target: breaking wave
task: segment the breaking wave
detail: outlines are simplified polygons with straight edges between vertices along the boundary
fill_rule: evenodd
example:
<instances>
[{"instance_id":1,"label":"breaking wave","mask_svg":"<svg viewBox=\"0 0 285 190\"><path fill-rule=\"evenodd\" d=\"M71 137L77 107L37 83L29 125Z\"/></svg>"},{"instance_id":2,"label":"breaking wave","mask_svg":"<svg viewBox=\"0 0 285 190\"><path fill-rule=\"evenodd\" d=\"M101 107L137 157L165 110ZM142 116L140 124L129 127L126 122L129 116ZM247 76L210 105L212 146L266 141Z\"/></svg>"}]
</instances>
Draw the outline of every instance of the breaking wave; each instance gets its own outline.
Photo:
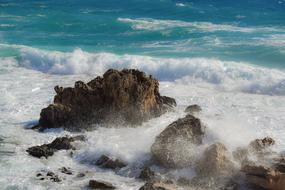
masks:
<instances>
[{"instance_id":1,"label":"breaking wave","mask_svg":"<svg viewBox=\"0 0 285 190\"><path fill-rule=\"evenodd\" d=\"M249 93L276 95L285 95L285 72L277 70L255 66L240 62L224 61L216 59L200 58L161 58L146 56L124 54L126 55L120 55L109 53L92 53L86 52L78 48L72 52L49 51L32 48L24 46L20 46L20 58L17 63L23 67L51 74L64 75L82 74L93 75L102 75L108 69L112 68L119 69L130 68L142 70L154 76L160 80L186 84L197 84L204 85L208 87L213 87L228 91L239 91Z\"/></svg>"}]
</instances>

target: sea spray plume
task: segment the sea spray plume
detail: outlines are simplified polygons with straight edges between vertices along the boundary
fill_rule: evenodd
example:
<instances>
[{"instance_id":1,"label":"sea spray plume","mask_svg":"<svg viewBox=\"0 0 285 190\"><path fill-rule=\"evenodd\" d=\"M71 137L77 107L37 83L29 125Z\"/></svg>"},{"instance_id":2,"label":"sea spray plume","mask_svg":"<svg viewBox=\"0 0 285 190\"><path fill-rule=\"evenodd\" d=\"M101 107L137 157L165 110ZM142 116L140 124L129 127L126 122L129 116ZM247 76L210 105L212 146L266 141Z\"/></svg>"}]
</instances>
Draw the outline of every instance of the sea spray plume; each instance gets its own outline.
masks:
<instances>
[{"instance_id":1,"label":"sea spray plume","mask_svg":"<svg viewBox=\"0 0 285 190\"><path fill-rule=\"evenodd\" d=\"M64 126L70 129L75 125L81 123L90 125L94 123L114 123L112 124L125 123L135 125L154 117L157 117L169 110L177 104L173 98L159 95L159 82L151 76L146 76L145 73L135 70L125 70L119 71L110 69L104 73L103 77L97 77L89 82L87 84L81 81L77 81L74 86L74 88L64 88L57 86L55 87L56 95L54 98L54 103L43 109L40 114L39 125L34 128L40 127L41 129L50 128L54 128ZM76 130L81 130L81 127L75 127Z\"/></svg>"}]
</instances>

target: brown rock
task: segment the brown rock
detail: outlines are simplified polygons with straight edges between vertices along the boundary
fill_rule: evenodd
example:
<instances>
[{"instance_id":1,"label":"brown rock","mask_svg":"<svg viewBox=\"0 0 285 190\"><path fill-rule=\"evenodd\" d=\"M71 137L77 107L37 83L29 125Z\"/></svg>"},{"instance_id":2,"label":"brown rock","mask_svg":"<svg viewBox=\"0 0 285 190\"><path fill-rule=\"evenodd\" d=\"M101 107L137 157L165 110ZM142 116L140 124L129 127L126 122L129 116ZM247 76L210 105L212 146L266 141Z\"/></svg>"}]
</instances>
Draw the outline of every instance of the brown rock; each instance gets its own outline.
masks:
<instances>
[{"instance_id":1,"label":"brown rock","mask_svg":"<svg viewBox=\"0 0 285 190\"><path fill-rule=\"evenodd\" d=\"M253 141L249 144L249 148L254 151L257 152L263 151L264 150L270 147L275 144L275 143L274 139L273 139L269 137L266 137L262 139L257 139Z\"/></svg>"},{"instance_id":2,"label":"brown rock","mask_svg":"<svg viewBox=\"0 0 285 190\"><path fill-rule=\"evenodd\" d=\"M195 150L196 145L202 144L202 138L204 134L204 128L201 123L199 119L191 115L187 115L187 116L176 121L167 126L165 130L160 133L156 138L154 143L151 148L151 152L154 158L161 164L166 167L183 167L191 165L193 161L193 153Z\"/></svg>"},{"instance_id":3,"label":"brown rock","mask_svg":"<svg viewBox=\"0 0 285 190\"><path fill-rule=\"evenodd\" d=\"M74 88L64 88L56 86L55 90L57 94L54 98L54 103L43 109L42 110L40 115L39 126L43 128L52 128L64 126L69 128L77 126L75 124L83 122L86 124L90 123L113 122L111 123L124 122L128 124L139 124L144 121L162 114L167 111L171 107L176 106L175 99L159 95L159 84L157 80L145 75L145 73L133 69L119 71L110 69L102 77L98 77L86 84L81 81L76 82Z\"/></svg>"},{"instance_id":4,"label":"brown rock","mask_svg":"<svg viewBox=\"0 0 285 190\"><path fill-rule=\"evenodd\" d=\"M242 169L242 170L246 175L246 179L249 184L252 185L262 188L270 190L284 190L285 188L285 174L275 169L266 166L258 165L245 165Z\"/></svg>"},{"instance_id":5,"label":"brown rock","mask_svg":"<svg viewBox=\"0 0 285 190\"><path fill-rule=\"evenodd\" d=\"M234 165L229 156L230 155L226 147L221 143L215 143L207 148L204 153L202 157L198 162L196 168L195 168L197 173L202 176L223 176L228 175L233 173L234 169Z\"/></svg>"},{"instance_id":6,"label":"brown rock","mask_svg":"<svg viewBox=\"0 0 285 190\"><path fill-rule=\"evenodd\" d=\"M168 184L160 182L147 182L146 184L142 186L139 190L177 190L177 189L174 185L170 184Z\"/></svg>"},{"instance_id":7,"label":"brown rock","mask_svg":"<svg viewBox=\"0 0 285 190\"><path fill-rule=\"evenodd\" d=\"M112 184L107 182L95 180L90 180L89 183L89 188L94 189L116 189Z\"/></svg>"}]
</instances>

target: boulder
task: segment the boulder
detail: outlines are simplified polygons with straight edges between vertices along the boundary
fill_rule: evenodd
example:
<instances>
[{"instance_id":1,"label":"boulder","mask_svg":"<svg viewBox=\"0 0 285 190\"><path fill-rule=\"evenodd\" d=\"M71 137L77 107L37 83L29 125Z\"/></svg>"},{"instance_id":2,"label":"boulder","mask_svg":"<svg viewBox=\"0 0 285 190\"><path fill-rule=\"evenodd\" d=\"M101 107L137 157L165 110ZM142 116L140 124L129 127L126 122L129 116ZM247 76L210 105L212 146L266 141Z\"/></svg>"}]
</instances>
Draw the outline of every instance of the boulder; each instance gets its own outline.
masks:
<instances>
[{"instance_id":1,"label":"boulder","mask_svg":"<svg viewBox=\"0 0 285 190\"><path fill-rule=\"evenodd\" d=\"M270 147L274 145L275 143L274 139L273 139L269 137L266 137L262 139L257 139L251 142L250 141L249 147L252 151L256 152L260 152L265 150Z\"/></svg>"},{"instance_id":2,"label":"boulder","mask_svg":"<svg viewBox=\"0 0 285 190\"><path fill-rule=\"evenodd\" d=\"M159 163L165 167L171 168L184 167L191 165L194 160L194 157L197 145L200 145L202 142L202 138L204 135L204 127L201 123L199 119L191 115L188 115L183 118L179 119L168 126L157 136L154 143L151 148L151 152L155 160Z\"/></svg>"},{"instance_id":3,"label":"boulder","mask_svg":"<svg viewBox=\"0 0 285 190\"><path fill-rule=\"evenodd\" d=\"M39 158L43 157L48 158L48 157L53 155L55 151L55 150L51 148L47 145L43 145L39 146L34 146L27 149L26 151L32 156Z\"/></svg>"},{"instance_id":4,"label":"boulder","mask_svg":"<svg viewBox=\"0 0 285 190\"><path fill-rule=\"evenodd\" d=\"M168 184L161 182L147 182L146 184L142 186L139 190L177 190L177 188L172 184Z\"/></svg>"},{"instance_id":5,"label":"boulder","mask_svg":"<svg viewBox=\"0 0 285 190\"><path fill-rule=\"evenodd\" d=\"M189 105L185 110L186 113L195 114L193 113L198 113L203 110L201 108L199 105L195 104L193 105Z\"/></svg>"},{"instance_id":6,"label":"boulder","mask_svg":"<svg viewBox=\"0 0 285 190\"><path fill-rule=\"evenodd\" d=\"M261 188L269 190L284 190L285 186L285 173L281 172L277 169L272 168L272 167L260 165L256 165L252 164L253 165L247 165L243 166L242 170L246 175L246 179L249 185L251 185L257 187L257 189L261 189Z\"/></svg>"},{"instance_id":7,"label":"boulder","mask_svg":"<svg viewBox=\"0 0 285 190\"><path fill-rule=\"evenodd\" d=\"M54 103L43 109L40 114L39 125L42 129L59 127L63 126L70 129L80 129L77 125L83 123L87 125L94 123L115 123L122 122L135 125L154 117L158 117L177 104L173 98L159 95L159 84L157 80L140 71L131 69L127 69L120 71L110 69L101 77L97 77L89 82L85 83L81 81L77 81L73 87L63 88L56 85L55 90L56 94L54 98Z\"/></svg>"},{"instance_id":8,"label":"boulder","mask_svg":"<svg viewBox=\"0 0 285 190\"><path fill-rule=\"evenodd\" d=\"M105 155L103 155L96 161L95 165L96 165L102 168L109 169L120 169L127 166L128 165L118 159L112 159Z\"/></svg>"},{"instance_id":9,"label":"boulder","mask_svg":"<svg viewBox=\"0 0 285 190\"><path fill-rule=\"evenodd\" d=\"M115 187L110 183L102 181L95 180L91 180L89 181L89 185L88 187L92 189L100 189L98 190L105 189L116 189L116 187Z\"/></svg>"},{"instance_id":10,"label":"boulder","mask_svg":"<svg viewBox=\"0 0 285 190\"><path fill-rule=\"evenodd\" d=\"M202 157L197 163L197 165L195 169L198 175L203 176L216 176L214 177L221 176L227 176L233 174L234 170L234 165L232 161L230 159L230 154L225 146L221 143L215 143L208 147L205 151Z\"/></svg>"},{"instance_id":11,"label":"boulder","mask_svg":"<svg viewBox=\"0 0 285 190\"><path fill-rule=\"evenodd\" d=\"M31 155L38 158L43 157L48 158L48 157L53 155L57 150L67 150L72 149L74 148L71 143L75 141L82 140L84 140L84 137L80 135L81 136L69 137L59 137L55 139L55 140L48 144L44 144L39 146L34 146L27 149L26 151Z\"/></svg>"},{"instance_id":12,"label":"boulder","mask_svg":"<svg viewBox=\"0 0 285 190\"><path fill-rule=\"evenodd\" d=\"M262 139L256 139L250 142L248 146L246 147L238 147L234 152L233 150L233 155L234 159L240 163L242 165L247 164L252 161L251 160L250 158L254 158L260 161L265 162L269 159L269 162L272 156L276 155L277 154L270 149L275 143L274 139L273 139L269 137L266 137Z\"/></svg>"}]
</instances>

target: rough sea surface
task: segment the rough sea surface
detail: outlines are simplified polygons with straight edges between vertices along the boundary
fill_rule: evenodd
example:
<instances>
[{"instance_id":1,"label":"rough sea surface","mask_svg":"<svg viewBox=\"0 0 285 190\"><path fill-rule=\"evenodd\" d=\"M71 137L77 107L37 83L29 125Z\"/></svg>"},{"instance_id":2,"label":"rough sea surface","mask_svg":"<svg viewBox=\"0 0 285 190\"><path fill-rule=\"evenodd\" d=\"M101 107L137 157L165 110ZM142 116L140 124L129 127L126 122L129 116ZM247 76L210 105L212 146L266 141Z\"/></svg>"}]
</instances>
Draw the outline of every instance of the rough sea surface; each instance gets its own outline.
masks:
<instances>
[{"instance_id":1,"label":"rough sea surface","mask_svg":"<svg viewBox=\"0 0 285 190\"><path fill-rule=\"evenodd\" d=\"M207 127L205 143L210 144L217 141L222 142L231 150L259 137L270 136L276 140L275 150L285 151L285 0L248 0L232 1L220 0L190 1L150 0L102 0L0 0L0 189L10 190L51 189L85 189L89 179L101 179L111 182L121 190L136 190L144 183L133 178L141 165L150 158L150 148L155 138L168 124L185 115L184 108L191 104L199 104L203 110L199 116ZM58 136L75 134L59 129L41 133L25 129L38 121L40 109L51 103L55 93L53 89L54 85L71 86L78 80L88 81L98 75L102 75L108 68L137 68L159 79L161 94L176 98L178 105L175 111L146 122L140 128L129 128L125 126L115 126L82 133L87 136L87 142L77 144L78 149L72 158L67 151L60 151L48 159L39 159L29 156L25 151L28 147L49 142ZM90 171L84 180L62 174L65 179L60 183L38 180L35 176L39 170L56 170L63 166L72 168L73 172ZM100 169L91 164L95 160L103 153L124 160L130 166L116 174L111 171ZM175 178L182 176L190 178L194 176L192 168L181 170L173 170L168 173Z\"/></svg>"}]
</instances>

